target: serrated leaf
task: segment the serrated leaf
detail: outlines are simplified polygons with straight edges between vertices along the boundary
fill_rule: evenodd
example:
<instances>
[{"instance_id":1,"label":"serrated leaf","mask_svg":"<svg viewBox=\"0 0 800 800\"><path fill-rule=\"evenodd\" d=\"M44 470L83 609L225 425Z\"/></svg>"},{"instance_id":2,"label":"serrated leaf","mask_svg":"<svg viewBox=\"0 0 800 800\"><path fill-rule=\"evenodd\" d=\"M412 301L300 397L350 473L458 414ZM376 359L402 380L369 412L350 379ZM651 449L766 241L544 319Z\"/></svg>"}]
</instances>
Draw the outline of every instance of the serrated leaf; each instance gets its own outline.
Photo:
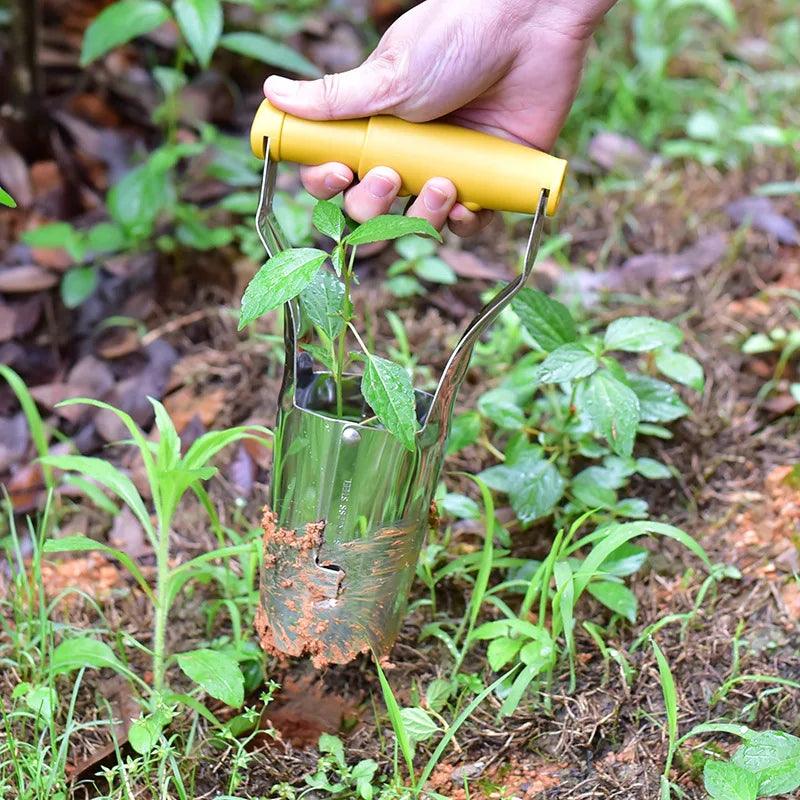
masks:
<instances>
[{"instance_id":1,"label":"serrated leaf","mask_svg":"<svg viewBox=\"0 0 800 800\"><path fill-rule=\"evenodd\" d=\"M410 234L427 235L441 242L441 236L435 228L426 220L420 218L391 215L382 215L373 218L360 225L345 238L347 245L354 246L396 239Z\"/></svg>"},{"instance_id":2,"label":"serrated leaf","mask_svg":"<svg viewBox=\"0 0 800 800\"><path fill-rule=\"evenodd\" d=\"M182 671L208 694L234 708L241 707L244 701L244 677L236 659L229 655L209 649L199 649L177 655L177 661Z\"/></svg>"},{"instance_id":3,"label":"serrated leaf","mask_svg":"<svg viewBox=\"0 0 800 800\"><path fill-rule=\"evenodd\" d=\"M667 349L658 349L655 355L655 365L665 376L697 391L702 393L704 386L704 375L703 368L699 362L686 354Z\"/></svg>"},{"instance_id":4,"label":"serrated leaf","mask_svg":"<svg viewBox=\"0 0 800 800\"><path fill-rule=\"evenodd\" d=\"M121 672L125 670L111 648L106 643L99 640L87 637L80 637L66 640L56 647L50 659L50 674L55 675L65 674L85 667L102 668L111 668Z\"/></svg>"},{"instance_id":5,"label":"serrated leaf","mask_svg":"<svg viewBox=\"0 0 800 800\"><path fill-rule=\"evenodd\" d=\"M280 252L268 260L251 281L243 296L239 324L240 330L260 316L280 306L303 291L313 279L322 266L328 254L316 248L297 248Z\"/></svg>"},{"instance_id":6,"label":"serrated leaf","mask_svg":"<svg viewBox=\"0 0 800 800\"><path fill-rule=\"evenodd\" d=\"M235 32L222 35L218 43L225 48L244 56L252 58L262 62L306 77L315 78L319 77L321 72L315 65L295 50L280 42L257 33L249 32Z\"/></svg>"},{"instance_id":7,"label":"serrated leaf","mask_svg":"<svg viewBox=\"0 0 800 800\"><path fill-rule=\"evenodd\" d=\"M625 384L615 378L606 369L595 373L589 378L584 390L580 396L583 408L596 431L603 436L618 455L627 457L631 454L638 424L640 420L640 409L639 400L633 390Z\"/></svg>"},{"instance_id":8,"label":"serrated leaf","mask_svg":"<svg viewBox=\"0 0 800 800\"><path fill-rule=\"evenodd\" d=\"M632 623L635 622L638 609L638 603L634 594L623 584L607 581L597 581L590 583L587 587L587 591L605 606L615 613L622 616Z\"/></svg>"},{"instance_id":9,"label":"serrated leaf","mask_svg":"<svg viewBox=\"0 0 800 800\"><path fill-rule=\"evenodd\" d=\"M344 320L343 316L345 297L345 287L341 281L328 271L320 269L299 296L302 309L312 323L316 326L332 341L339 336L344 326Z\"/></svg>"},{"instance_id":10,"label":"serrated leaf","mask_svg":"<svg viewBox=\"0 0 800 800\"><path fill-rule=\"evenodd\" d=\"M415 437L417 426L414 391L407 373L402 367L388 360L370 354L366 358L366 364L361 386L363 396L375 414L388 431L398 438L405 447L411 451L415 450Z\"/></svg>"},{"instance_id":11,"label":"serrated leaf","mask_svg":"<svg viewBox=\"0 0 800 800\"><path fill-rule=\"evenodd\" d=\"M565 344L576 341L577 337L575 324L567 308L562 304L539 291L524 287L512 301L512 307L524 327L540 347L548 353Z\"/></svg>"},{"instance_id":12,"label":"serrated leaf","mask_svg":"<svg viewBox=\"0 0 800 800\"><path fill-rule=\"evenodd\" d=\"M418 707L413 707L409 708L401 708L400 715L403 724L410 739L415 742L425 742L438 732L438 726L431 716L423 709Z\"/></svg>"},{"instance_id":13,"label":"serrated leaf","mask_svg":"<svg viewBox=\"0 0 800 800\"><path fill-rule=\"evenodd\" d=\"M704 766L704 785L712 800L756 800L758 795L759 779L756 775L741 767L731 762L707 760Z\"/></svg>"},{"instance_id":14,"label":"serrated leaf","mask_svg":"<svg viewBox=\"0 0 800 800\"><path fill-rule=\"evenodd\" d=\"M597 370L599 361L580 344L569 343L556 348L547 357L537 370L537 379L542 383L561 383L589 376Z\"/></svg>"},{"instance_id":15,"label":"serrated leaf","mask_svg":"<svg viewBox=\"0 0 800 800\"><path fill-rule=\"evenodd\" d=\"M621 350L627 352L644 352L663 347L675 348L683 342L683 335L679 328L669 323L649 317L638 316L621 318L614 321L607 328L604 339L606 350Z\"/></svg>"},{"instance_id":16,"label":"serrated leaf","mask_svg":"<svg viewBox=\"0 0 800 800\"><path fill-rule=\"evenodd\" d=\"M340 208L332 202L324 200L319 200L314 208L312 220L314 225L318 231L329 237L339 243L346 226L346 220Z\"/></svg>"},{"instance_id":17,"label":"serrated leaf","mask_svg":"<svg viewBox=\"0 0 800 800\"><path fill-rule=\"evenodd\" d=\"M453 691L453 682L443 678L436 678L428 686L426 690L426 705L432 710L436 712L441 712L445 707Z\"/></svg>"},{"instance_id":18,"label":"serrated leaf","mask_svg":"<svg viewBox=\"0 0 800 800\"><path fill-rule=\"evenodd\" d=\"M759 782L758 795L766 797L791 793L800 786L800 738L778 731L765 731L752 734L734 754L731 761L746 770L758 775Z\"/></svg>"},{"instance_id":19,"label":"serrated leaf","mask_svg":"<svg viewBox=\"0 0 800 800\"><path fill-rule=\"evenodd\" d=\"M162 3L155 0L119 0L103 10L90 24L84 34L80 62L81 66L85 66L114 48L155 29L170 18L170 12Z\"/></svg>"},{"instance_id":20,"label":"serrated leaf","mask_svg":"<svg viewBox=\"0 0 800 800\"><path fill-rule=\"evenodd\" d=\"M640 411L639 419L644 422L670 422L685 416L689 413L689 408L681 399L673 387L662 381L647 376L629 373L626 377L626 382L633 391L638 399Z\"/></svg>"}]
</instances>

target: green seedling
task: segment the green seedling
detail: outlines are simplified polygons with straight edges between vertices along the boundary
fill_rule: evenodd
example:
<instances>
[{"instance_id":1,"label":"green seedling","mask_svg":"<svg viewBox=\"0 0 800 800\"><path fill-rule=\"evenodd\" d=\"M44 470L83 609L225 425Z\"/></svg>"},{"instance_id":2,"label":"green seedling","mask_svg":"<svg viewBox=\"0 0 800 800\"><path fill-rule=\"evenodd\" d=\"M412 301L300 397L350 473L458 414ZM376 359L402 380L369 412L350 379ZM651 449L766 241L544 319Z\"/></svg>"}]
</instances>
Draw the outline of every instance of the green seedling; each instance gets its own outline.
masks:
<instances>
[{"instance_id":1,"label":"green seedling","mask_svg":"<svg viewBox=\"0 0 800 800\"><path fill-rule=\"evenodd\" d=\"M0 185L0 205L4 206L8 208L16 208L17 204L13 197L4 189Z\"/></svg>"},{"instance_id":2,"label":"green seedling","mask_svg":"<svg viewBox=\"0 0 800 800\"><path fill-rule=\"evenodd\" d=\"M800 350L800 327L787 330L783 328L776 328L766 333L756 333L749 337L742 345L742 353L751 354L778 353L778 358L774 368L772 378L763 385L759 391L758 398L763 399L773 392L779 385L782 380L789 362ZM789 384L789 392L800 405L800 382ZM800 320L800 306L794 305L791 308L793 314Z\"/></svg>"},{"instance_id":3,"label":"green seedling","mask_svg":"<svg viewBox=\"0 0 800 800\"><path fill-rule=\"evenodd\" d=\"M393 295L401 298L425 294L425 288L420 281L448 285L456 282L457 278L451 267L436 255L436 246L433 241L417 236L406 236L397 240L394 247L400 257L388 268L386 286Z\"/></svg>"},{"instance_id":4,"label":"green seedling","mask_svg":"<svg viewBox=\"0 0 800 800\"><path fill-rule=\"evenodd\" d=\"M407 371L396 363L372 354L353 325L354 310L351 298L351 289L355 278L354 263L357 246L403 237L411 233L424 234L440 240L438 233L426 220L388 215L374 218L348 232L346 220L341 210L333 203L321 200L314 209L313 221L317 230L335 242L330 251L316 248L291 248L272 256L251 281L243 296L239 328L243 328L257 318L297 297L300 305L316 331L318 343L305 345L305 349L332 374L336 388L336 416L342 418L344 414L342 382L346 370L353 361L362 361L365 367L360 390L379 422L412 450L417 425L413 388ZM361 347L356 353L348 350L348 331ZM324 267L329 262L333 272Z\"/></svg>"},{"instance_id":5,"label":"green seedling","mask_svg":"<svg viewBox=\"0 0 800 800\"><path fill-rule=\"evenodd\" d=\"M153 500L155 523L130 478L104 459L72 455L46 456L40 460L50 468L78 474L100 485L128 507L144 530L156 556L156 586L151 588L138 566L124 553L81 535L45 541L43 550L47 553L100 550L125 566L154 605L154 619L151 648L140 645L152 658L153 683L150 687L128 669L106 643L86 636L64 639L53 652L49 668L53 675L69 673L83 666L111 668L131 679L144 692L146 714L131 726L129 740L136 751L145 754L156 745L164 728L171 720L177 704L187 705L216 725L216 719L196 698L170 691L167 681L167 668L171 659L166 648L166 632L170 609L184 587L197 577L214 578L216 574L209 564L217 559L252 558L256 544L247 542L214 549L174 568L170 563L170 544L173 516L184 494L191 489L206 509L213 508L203 485L217 471L208 464L225 446L247 438L259 438L270 433L265 429L253 426L206 433L196 440L182 457L178 435L166 411L158 401L151 400L155 413L158 438L152 442L147 440L129 415L102 402L89 399L75 399L64 404L84 403L116 414L126 427L143 461ZM181 670L207 694L233 707L240 707L244 699L244 677L236 654L203 648L177 654L174 658Z\"/></svg>"}]
</instances>

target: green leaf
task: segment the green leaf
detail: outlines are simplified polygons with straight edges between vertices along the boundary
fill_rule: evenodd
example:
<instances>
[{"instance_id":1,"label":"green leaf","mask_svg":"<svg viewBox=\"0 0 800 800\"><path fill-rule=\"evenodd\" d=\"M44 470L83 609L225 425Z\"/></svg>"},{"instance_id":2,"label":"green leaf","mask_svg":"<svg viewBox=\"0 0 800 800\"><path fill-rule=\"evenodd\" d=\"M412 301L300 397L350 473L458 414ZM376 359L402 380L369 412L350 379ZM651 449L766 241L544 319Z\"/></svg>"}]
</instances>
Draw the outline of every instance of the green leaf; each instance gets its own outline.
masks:
<instances>
[{"instance_id":1,"label":"green leaf","mask_svg":"<svg viewBox=\"0 0 800 800\"><path fill-rule=\"evenodd\" d=\"M638 609L638 603L634 594L623 584L607 581L596 581L588 584L587 591L605 606L615 613L622 616L632 623L635 623Z\"/></svg>"},{"instance_id":2,"label":"green leaf","mask_svg":"<svg viewBox=\"0 0 800 800\"><path fill-rule=\"evenodd\" d=\"M734 754L731 760L735 764L752 773L757 773L759 780L758 797L766 797L791 793L800 786L800 738L778 731L765 731L753 734Z\"/></svg>"},{"instance_id":3,"label":"green leaf","mask_svg":"<svg viewBox=\"0 0 800 800\"><path fill-rule=\"evenodd\" d=\"M11 208L16 208L17 204L13 197L4 189L0 186L0 205L2 205Z\"/></svg>"},{"instance_id":4,"label":"green leaf","mask_svg":"<svg viewBox=\"0 0 800 800\"><path fill-rule=\"evenodd\" d=\"M209 649L199 649L177 655L177 661L182 671L209 695L235 708L241 707L244 701L244 677L236 659L229 655Z\"/></svg>"},{"instance_id":5,"label":"green leaf","mask_svg":"<svg viewBox=\"0 0 800 800\"><path fill-rule=\"evenodd\" d=\"M467 446L475 443L478 439L481 429L481 419L479 413L475 411L470 411L457 415L453 420L447 442L447 455L452 455Z\"/></svg>"},{"instance_id":6,"label":"green leaf","mask_svg":"<svg viewBox=\"0 0 800 800\"><path fill-rule=\"evenodd\" d=\"M633 391L638 399L640 412L640 420L646 422L670 422L689 414L689 409L679 396L673 387L662 381L646 376L629 373L626 377L626 382Z\"/></svg>"},{"instance_id":7,"label":"green leaf","mask_svg":"<svg viewBox=\"0 0 800 800\"><path fill-rule=\"evenodd\" d=\"M678 699L675 681L668 662L657 642L653 640L652 645L657 664L667 720L667 729L669 752L666 774L671 763L677 743L678 733Z\"/></svg>"},{"instance_id":8,"label":"green leaf","mask_svg":"<svg viewBox=\"0 0 800 800\"><path fill-rule=\"evenodd\" d=\"M673 476L666 465L654 459L645 457L636 459L636 472L644 477L652 480L667 479Z\"/></svg>"},{"instance_id":9,"label":"green leaf","mask_svg":"<svg viewBox=\"0 0 800 800\"><path fill-rule=\"evenodd\" d=\"M499 712L500 717L508 716L514 713L528 688L540 670L535 666L526 666L519 672L503 702Z\"/></svg>"},{"instance_id":10,"label":"green leaf","mask_svg":"<svg viewBox=\"0 0 800 800\"><path fill-rule=\"evenodd\" d=\"M539 628L539 635L531 641L525 644L521 650L519 656L521 661L529 667L535 669L537 674L552 667L555 663L557 653L553 642L548 632L543 628Z\"/></svg>"},{"instance_id":11,"label":"green leaf","mask_svg":"<svg viewBox=\"0 0 800 800\"><path fill-rule=\"evenodd\" d=\"M327 270L320 269L300 295L300 302L303 310L311 322L321 330L331 341L337 338L345 326L343 317L345 298L345 288L342 282Z\"/></svg>"},{"instance_id":12,"label":"green leaf","mask_svg":"<svg viewBox=\"0 0 800 800\"><path fill-rule=\"evenodd\" d=\"M587 415L596 431L606 438L613 450L620 456L630 456L633 446L640 417L639 399L632 389L612 376L607 370L601 370L590 377L580 397L582 409Z\"/></svg>"},{"instance_id":13,"label":"green leaf","mask_svg":"<svg viewBox=\"0 0 800 800\"><path fill-rule=\"evenodd\" d=\"M537 371L537 379L542 383L561 383L587 377L596 371L598 367L598 360L582 346L578 344L570 343L558 347L549 354Z\"/></svg>"},{"instance_id":14,"label":"green leaf","mask_svg":"<svg viewBox=\"0 0 800 800\"><path fill-rule=\"evenodd\" d=\"M375 414L388 431L398 438L405 447L411 451L415 450L415 437L417 426L414 392L407 372L400 366L380 357L369 354L366 358L366 365L361 384L362 395Z\"/></svg>"},{"instance_id":15,"label":"green leaf","mask_svg":"<svg viewBox=\"0 0 800 800\"><path fill-rule=\"evenodd\" d=\"M425 742L438 732L438 726L432 718L424 709L417 707L410 708L401 708L400 715L403 723L410 739L415 742Z\"/></svg>"},{"instance_id":16,"label":"green leaf","mask_svg":"<svg viewBox=\"0 0 800 800\"><path fill-rule=\"evenodd\" d=\"M221 35L223 26L223 13L220 0L173 0L173 10L179 26L186 40L201 66L207 68Z\"/></svg>"},{"instance_id":17,"label":"green leaf","mask_svg":"<svg viewBox=\"0 0 800 800\"><path fill-rule=\"evenodd\" d=\"M50 674L55 675L65 674L85 667L102 668L111 668L123 673L125 669L112 650L106 643L96 639L87 637L80 637L66 640L57 646L53 652L50 661Z\"/></svg>"},{"instance_id":18,"label":"green leaf","mask_svg":"<svg viewBox=\"0 0 800 800\"><path fill-rule=\"evenodd\" d=\"M80 237L80 232L67 222L52 222L22 233L22 241L32 247L46 249L71 249Z\"/></svg>"},{"instance_id":19,"label":"green leaf","mask_svg":"<svg viewBox=\"0 0 800 800\"><path fill-rule=\"evenodd\" d=\"M465 495L457 493L448 493L441 499L441 506L444 511L451 516L457 519L479 519L481 515L479 506L473 499Z\"/></svg>"},{"instance_id":20,"label":"green leaf","mask_svg":"<svg viewBox=\"0 0 800 800\"><path fill-rule=\"evenodd\" d=\"M512 301L512 307L527 331L540 347L548 353L565 344L576 341L577 337L575 324L567 308L562 304L539 291L524 287Z\"/></svg>"},{"instance_id":21,"label":"green leaf","mask_svg":"<svg viewBox=\"0 0 800 800\"><path fill-rule=\"evenodd\" d=\"M511 430L519 430L525 425L526 414L517 402L515 393L508 389L500 387L489 391L480 396L478 400L478 409L482 414L500 428Z\"/></svg>"},{"instance_id":22,"label":"green leaf","mask_svg":"<svg viewBox=\"0 0 800 800\"><path fill-rule=\"evenodd\" d=\"M451 285L457 283L457 276L450 266L441 259L435 256L430 256L423 258L417 262L414 268L415 274L420 278L427 281L447 285Z\"/></svg>"},{"instance_id":23,"label":"green leaf","mask_svg":"<svg viewBox=\"0 0 800 800\"><path fill-rule=\"evenodd\" d=\"M91 23L86 30L83 39L80 63L84 67L110 50L148 32L158 27L170 18L169 10L161 3L154 0L119 0L103 10Z\"/></svg>"},{"instance_id":24,"label":"green leaf","mask_svg":"<svg viewBox=\"0 0 800 800\"><path fill-rule=\"evenodd\" d=\"M346 220L340 208L332 202L324 200L319 200L316 205L313 212L313 223L317 230L339 243L346 226Z\"/></svg>"},{"instance_id":25,"label":"green leaf","mask_svg":"<svg viewBox=\"0 0 800 800\"><path fill-rule=\"evenodd\" d=\"M341 767L345 767L346 763L344 745L339 737L326 733L322 733L319 738L318 744L318 748L321 753L327 753L333 755L337 763Z\"/></svg>"},{"instance_id":26,"label":"green leaf","mask_svg":"<svg viewBox=\"0 0 800 800\"><path fill-rule=\"evenodd\" d=\"M164 727L165 723L163 715L156 713L141 717L133 722L128 732L128 740L132 748L141 755L146 755L153 749L158 742Z\"/></svg>"},{"instance_id":27,"label":"green leaf","mask_svg":"<svg viewBox=\"0 0 800 800\"><path fill-rule=\"evenodd\" d=\"M345 241L348 245L353 246L396 239L411 234L425 234L441 242L441 236L429 222L420 218L391 215L382 215L369 220L360 225L346 237Z\"/></svg>"},{"instance_id":28,"label":"green leaf","mask_svg":"<svg viewBox=\"0 0 800 800\"><path fill-rule=\"evenodd\" d=\"M419 281L412 276L403 274L395 276L388 279L385 285L389 292L394 296L400 298L407 298L416 295L425 295L425 289Z\"/></svg>"},{"instance_id":29,"label":"green leaf","mask_svg":"<svg viewBox=\"0 0 800 800\"><path fill-rule=\"evenodd\" d=\"M326 252L313 248L298 248L283 251L270 258L254 277L246 289L243 297L239 325L239 331L260 316L280 306L290 299L297 296L313 279L327 258Z\"/></svg>"},{"instance_id":30,"label":"green leaf","mask_svg":"<svg viewBox=\"0 0 800 800\"><path fill-rule=\"evenodd\" d=\"M56 691L52 688L48 686L35 686L28 689L25 695L25 703L30 710L39 718L49 724L53 719L54 712L58 706L58 697Z\"/></svg>"},{"instance_id":31,"label":"green leaf","mask_svg":"<svg viewBox=\"0 0 800 800\"><path fill-rule=\"evenodd\" d=\"M428 256L435 254L436 250L436 244L431 239L414 235L410 235L398 239L395 244L395 249L400 256L408 261L415 261Z\"/></svg>"},{"instance_id":32,"label":"green leaf","mask_svg":"<svg viewBox=\"0 0 800 800\"><path fill-rule=\"evenodd\" d=\"M588 509L599 508L611 508L617 503L617 494L613 489L599 481L596 476L603 473L602 468L590 467L577 474L571 483L570 490L574 498Z\"/></svg>"},{"instance_id":33,"label":"green leaf","mask_svg":"<svg viewBox=\"0 0 800 800\"><path fill-rule=\"evenodd\" d=\"M493 671L498 672L513 659L515 658L525 643L525 639L501 636L492 640L487 650L487 660Z\"/></svg>"},{"instance_id":34,"label":"green leaf","mask_svg":"<svg viewBox=\"0 0 800 800\"><path fill-rule=\"evenodd\" d=\"M757 775L731 762L707 760L704 766L704 787L713 800L755 800L758 796L759 780Z\"/></svg>"},{"instance_id":35,"label":"green leaf","mask_svg":"<svg viewBox=\"0 0 800 800\"><path fill-rule=\"evenodd\" d=\"M425 698L426 705L432 710L436 712L441 712L445 707L449 699L453 692L453 682L443 678L436 678L427 687Z\"/></svg>"},{"instance_id":36,"label":"green leaf","mask_svg":"<svg viewBox=\"0 0 800 800\"><path fill-rule=\"evenodd\" d=\"M279 42L257 33L247 32L227 33L221 37L219 43L225 48L244 56L249 57L278 68L293 72L306 77L315 78L320 76L320 70L311 62L293 49Z\"/></svg>"},{"instance_id":37,"label":"green leaf","mask_svg":"<svg viewBox=\"0 0 800 800\"><path fill-rule=\"evenodd\" d=\"M107 199L108 210L113 219L126 231L134 237L143 238L150 235L154 223L158 215L170 199L170 190L167 179L167 170L157 161L150 161L130 171L109 191Z\"/></svg>"},{"instance_id":38,"label":"green leaf","mask_svg":"<svg viewBox=\"0 0 800 800\"><path fill-rule=\"evenodd\" d=\"M604 339L605 349L610 350L620 350L628 352L644 352L663 347L675 348L683 342L683 334L677 327L669 323L649 317L621 317L613 322L607 328Z\"/></svg>"},{"instance_id":39,"label":"green leaf","mask_svg":"<svg viewBox=\"0 0 800 800\"><path fill-rule=\"evenodd\" d=\"M77 307L87 299L95 290L98 280L98 273L95 266L79 266L68 270L64 275L60 284L60 292L63 303L68 308L72 309Z\"/></svg>"},{"instance_id":40,"label":"green leaf","mask_svg":"<svg viewBox=\"0 0 800 800\"><path fill-rule=\"evenodd\" d=\"M655 355L655 365L665 376L702 393L704 386L704 375L703 368L699 362L686 354L667 349L658 349Z\"/></svg>"},{"instance_id":41,"label":"green leaf","mask_svg":"<svg viewBox=\"0 0 800 800\"><path fill-rule=\"evenodd\" d=\"M116 252L124 248L126 243L126 238L125 233L121 226L112 222L101 222L94 226L88 230L86 243L88 250L94 253L109 253Z\"/></svg>"},{"instance_id":42,"label":"green leaf","mask_svg":"<svg viewBox=\"0 0 800 800\"><path fill-rule=\"evenodd\" d=\"M598 569L598 573L604 573L613 575L617 577L624 577L635 573L645 564L649 552L644 548L625 543L610 554Z\"/></svg>"}]
</instances>

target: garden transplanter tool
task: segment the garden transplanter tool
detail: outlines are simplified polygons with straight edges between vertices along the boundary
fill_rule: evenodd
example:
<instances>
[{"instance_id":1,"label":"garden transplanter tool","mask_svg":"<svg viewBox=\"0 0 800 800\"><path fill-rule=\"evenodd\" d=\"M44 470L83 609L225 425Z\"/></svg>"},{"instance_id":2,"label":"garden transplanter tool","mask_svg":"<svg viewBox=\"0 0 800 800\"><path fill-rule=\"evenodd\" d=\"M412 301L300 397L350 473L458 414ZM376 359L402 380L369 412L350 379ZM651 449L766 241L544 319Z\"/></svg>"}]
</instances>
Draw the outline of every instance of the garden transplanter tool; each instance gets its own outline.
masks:
<instances>
[{"instance_id":1,"label":"garden transplanter tool","mask_svg":"<svg viewBox=\"0 0 800 800\"><path fill-rule=\"evenodd\" d=\"M417 194L429 177L448 176L458 188L458 199L468 207L534 213L521 274L479 311L454 349L433 394L415 390L419 428L413 453L385 429L362 423L374 416L360 395L360 375L344 376L344 396L354 419L336 419L334 383L330 373L314 371L309 355L297 351L302 312L296 299L285 303L285 363L276 424L270 506L264 516L264 552L257 623L264 647L277 653L312 656L316 664L343 663L370 649L380 657L388 653L399 631L418 556L429 524L433 496L439 479L457 393L465 377L474 344L527 281L532 271L546 213L553 214L559 204L567 162L536 150L482 133L442 123L412 123L386 116L344 121L308 121L283 113L264 101L252 125L251 143L254 153L265 160L256 226L270 258L286 247L272 208L278 160L314 165L334 161L346 163L362 178L374 165L392 166L402 178L401 194Z\"/></svg>"}]
</instances>

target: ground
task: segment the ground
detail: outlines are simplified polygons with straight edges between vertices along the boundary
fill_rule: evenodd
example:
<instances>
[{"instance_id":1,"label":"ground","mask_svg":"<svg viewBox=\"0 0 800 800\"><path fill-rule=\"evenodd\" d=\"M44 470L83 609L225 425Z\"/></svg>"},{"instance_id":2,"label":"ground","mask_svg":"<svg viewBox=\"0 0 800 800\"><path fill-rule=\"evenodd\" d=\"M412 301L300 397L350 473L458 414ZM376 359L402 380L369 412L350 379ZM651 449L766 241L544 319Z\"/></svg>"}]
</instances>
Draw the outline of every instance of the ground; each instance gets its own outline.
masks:
<instances>
[{"instance_id":1,"label":"ground","mask_svg":"<svg viewBox=\"0 0 800 800\"><path fill-rule=\"evenodd\" d=\"M756 194L759 187L797 181L797 143L773 150L756 144L740 162L709 165L692 158L663 158L649 142L595 130L571 139L575 166L566 203L548 234L569 243L544 256L533 280L580 312L594 329L624 315L649 314L678 323L707 377L702 394L681 391L692 413L672 426L672 440L649 438L636 454L654 456L676 471L668 482L636 478L628 491L649 501L650 516L685 529L730 576L710 583L700 563L674 542L649 540L650 560L631 580L640 611L633 625L586 598L578 606L576 690L571 693L565 666L539 702L524 703L510 718L498 719L499 701L491 695L459 730L427 787L449 798L583 799L656 797L667 751L663 691L647 636L666 615L686 615L658 629L657 639L675 675L681 734L701 722L723 719L800 735L800 689L762 681L764 675L800 682L800 413L788 386L800 380L796 359L767 394L779 353L744 354L741 345L751 334L796 328L800 286L800 208L797 190L769 197ZM105 262L96 291L73 309L63 307L56 285L73 260L63 251L20 244L20 232L50 218L90 224L102 216L104 188L117 179L124 153L156 141L148 115L121 112L119 93L132 85L113 60L102 74L111 82L65 92L52 67L97 10L88 0L72 16L60 48L45 47L50 115L61 121L46 155L20 157L21 145L0 154L0 183L31 195L20 211L0 210L0 239L7 248L0 274L0 360L21 374L46 418L84 453L99 453L126 469L147 498L142 464L115 443L125 435L112 415L53 408L65 397L89 395L120 405L148 430L153 422L144 395L161 397L186 445L207 430L243 423L273 424L282 367L278 320L262 319L255 333L237 333L233 309L257 264L233 243L205 250L135 248ZM351 762L373 757L384 771L391 771L392 737L372 659L322 669L269 656L253 704L269 680L279 685L248 747L241 779L231 788L234 746L207 736L203 721L180 767L192 777L191 797L268 797L282 781L298 785L317 767L319 734L339 733ZM526 233L524 221L499 218L473 241L447 238L447 258L460 280L406 301L388 293L381 277L395 256L387 249L359 260L355 305L377 343L394 344L384 311L394 308L406 325L411 353L436 374L485 290L513 273ZM153 611L146 596L116 561L96 552L72 557L48 556L42 567L42 584L49 599L74 586L84 593L53 601L50 614L58 622L149 639ZM24 420L10 389L0 388L0 476L18 524L22 561L30 565L32 546L24 521L44 508L44 482ZM433 617L420 582L412 590L411 611L384 668L401 705L413 705L434 678L446 676L453 662L442 643L422 633ZM256 530L268 495L270 452L245 441L224 455L210 494L226 530ZM125 510L111 518L65 487L57 511L56 534L84 533L127 552L153 580L155 559L138 523ZM232 623L223 613L207 614L216 590L210 579L183 594L171 614L166 647L173 653L232 637ZM258 96L257 79L236 66L246 99L237 104L217 71L191 86L194 113L241 137ZM74 708L80 723L108 718L107 700L123 743L138 708L127 683L107 670L86 671ZM116 762L108 728L85 727L72 734L66 765L75 798L102 796L102 767ZM362 44L359 24L332 4L298 35L309 55L320 63L358 58ZM677 752L671 777L688 798L703 798L703 754L732 751L732 737L695 738ZM174 521L171 557L178 564L217 545L200 504L186 501ZM539 559L547 554L555 534L547 519L523 530L500 498L497 516L510 522L513 556ZM488 450L470 446L447 461L444 474L450 488L468 491L460 471L476 472L493 462ZM462 618L470 585L458 574L437 586L437 615ZM187 175L183 196L206 205L234 190L218 180ZM11 558L0 565L6 647L13 638L13 573L19 562ZM449 521L451 554L476 550L482 538L474 523ZM474 367L459 398L459 410L469 409L499 375ZM743 4L735 47L765 40L758 13ZM580 621L604 625L605 644L630 662L630 674L599 648ZM22 669L6 655L0 692L6 710ZM483 647L471 650L461 671L491 680ZM400 9L392 2L373 4L371 19L379 26ZM130 667L151 681L144 654L133 651ZM46 35L63 11L46 1ZM225 120L215 118L220 96L236 110ZM283 191L298 192L296 173L281 175ZM137 785L135 797L158 796L152 786ZM57 684L67 697L74 683L66 675ZM188 712L174 723L177 731L190 725ZM221 719L234 712L211 700ZM125 57L142 70L135 47ZM782 21L784 8L776 2L770 13ZM672 69L693 70L688 57ZM420 765L432 747L419 747ZM169 30L157 45L170 47Z\"/></svg>"}]
</instances>

